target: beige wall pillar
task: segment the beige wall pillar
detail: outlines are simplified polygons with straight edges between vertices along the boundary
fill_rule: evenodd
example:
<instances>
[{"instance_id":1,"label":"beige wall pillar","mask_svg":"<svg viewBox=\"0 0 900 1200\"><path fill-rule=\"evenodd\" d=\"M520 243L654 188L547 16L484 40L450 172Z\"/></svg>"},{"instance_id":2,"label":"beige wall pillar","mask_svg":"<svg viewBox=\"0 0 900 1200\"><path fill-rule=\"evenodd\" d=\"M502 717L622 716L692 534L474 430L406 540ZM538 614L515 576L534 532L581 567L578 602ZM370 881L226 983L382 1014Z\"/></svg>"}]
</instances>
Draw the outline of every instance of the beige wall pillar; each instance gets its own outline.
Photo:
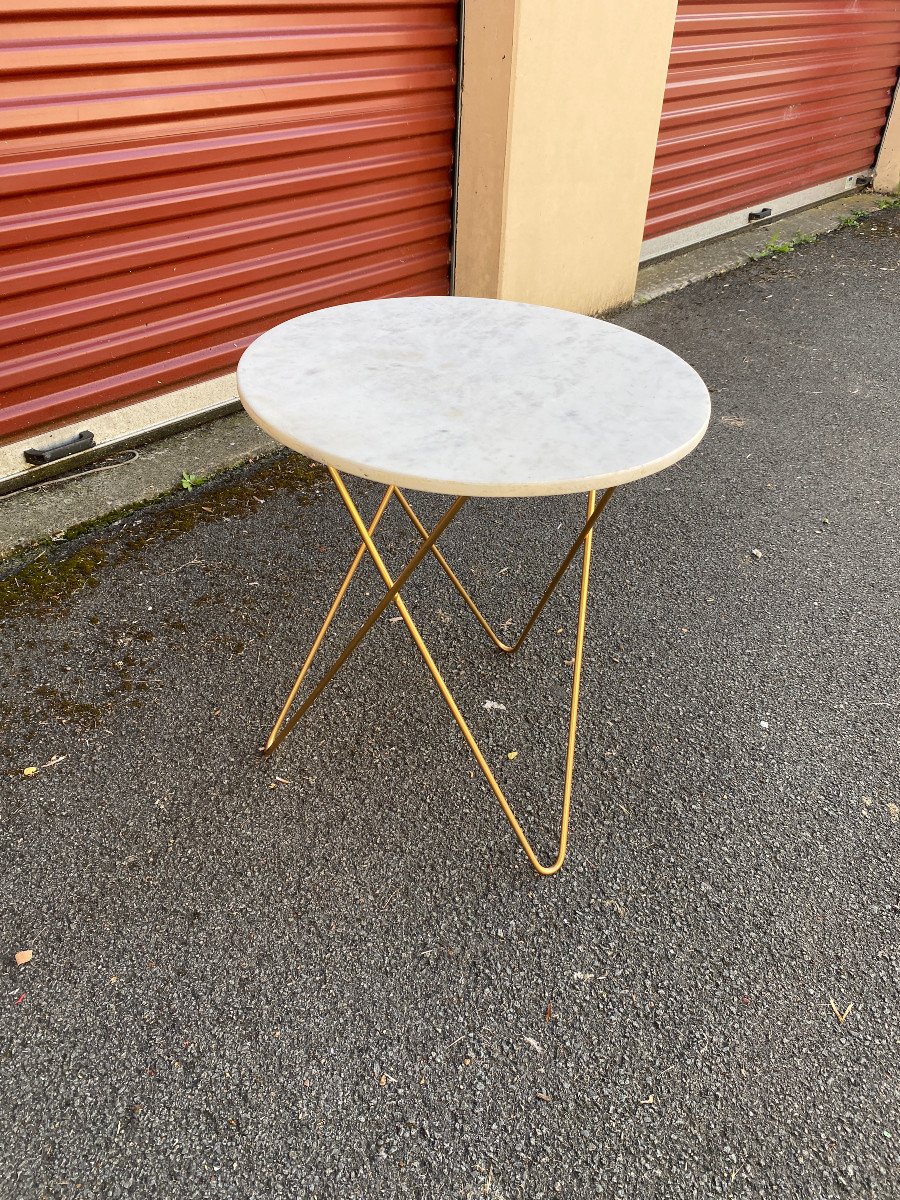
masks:
<instances>
[{"instance_id":1,"label":"beige wall pillar","mask_svg":"<svg viewBox=\"0 0 900 1200\"><path fill-rule=\"evenodd\" d=\"M873 182L874 191L889 193L900 193L900 84L898 84L877 160Z\"/></svg>"},{"instance_id":2,"label":"beige wall pillar","mask_svg":"<svg viewBox=\"0 0 900 1200\"><path fill-rule=\"evenodd\" d=\"M589 313L603 312L628 302L633 296L677 0L465 0L456 245L456 294L493 296L533 302Z\"/></svg>"}]
</instances>

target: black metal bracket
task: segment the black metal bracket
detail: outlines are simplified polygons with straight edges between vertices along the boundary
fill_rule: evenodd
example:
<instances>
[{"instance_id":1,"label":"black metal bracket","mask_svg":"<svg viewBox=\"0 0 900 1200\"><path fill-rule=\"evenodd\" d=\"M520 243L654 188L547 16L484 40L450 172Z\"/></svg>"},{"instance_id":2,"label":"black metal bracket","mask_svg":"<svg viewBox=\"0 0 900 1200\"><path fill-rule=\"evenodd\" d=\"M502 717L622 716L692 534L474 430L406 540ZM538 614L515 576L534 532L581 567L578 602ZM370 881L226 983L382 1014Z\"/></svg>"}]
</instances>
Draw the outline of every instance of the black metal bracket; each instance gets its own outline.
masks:
<instances>
[{"instance_id":1,"label":"black metal bracket","mask_svg":"<svg viewBox=\"0 0 900 1200\"><path fill-rule=\"evenodd\" d=\"M30 465L41 466L92 448L95 442L94 436L91 431L82 431L74 437L52 445L40 448L29 448L24 451L24 458Z\"/></svg>"}]
</instances>

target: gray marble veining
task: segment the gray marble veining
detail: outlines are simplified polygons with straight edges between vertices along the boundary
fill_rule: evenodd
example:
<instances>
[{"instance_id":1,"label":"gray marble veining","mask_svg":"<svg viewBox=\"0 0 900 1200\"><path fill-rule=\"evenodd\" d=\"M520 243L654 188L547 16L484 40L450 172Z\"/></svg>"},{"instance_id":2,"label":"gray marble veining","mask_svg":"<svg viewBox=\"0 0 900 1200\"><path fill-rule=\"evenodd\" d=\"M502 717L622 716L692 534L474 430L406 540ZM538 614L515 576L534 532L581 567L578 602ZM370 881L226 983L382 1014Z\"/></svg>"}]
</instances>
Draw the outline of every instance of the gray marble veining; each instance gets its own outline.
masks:
<instances>
[{"instance_id":1,"label":"gray marble veining","mask_svg":"<svg viewBox=\"0 0 900 1200\"><path fill-rule=\"evenodd\" d=\"M708 392L697 372L672 352L632 331L566 311L497 300L456 297L414 297L364 302L322 309L286 322L261 335L245 352L238 367L238 390L248 414L277 440L323 463L358 476L413 489L457 495L517 496L582 492L624 483L663 469L691 451L705 433L710 411Z\"/></svg>"}]
</instances>

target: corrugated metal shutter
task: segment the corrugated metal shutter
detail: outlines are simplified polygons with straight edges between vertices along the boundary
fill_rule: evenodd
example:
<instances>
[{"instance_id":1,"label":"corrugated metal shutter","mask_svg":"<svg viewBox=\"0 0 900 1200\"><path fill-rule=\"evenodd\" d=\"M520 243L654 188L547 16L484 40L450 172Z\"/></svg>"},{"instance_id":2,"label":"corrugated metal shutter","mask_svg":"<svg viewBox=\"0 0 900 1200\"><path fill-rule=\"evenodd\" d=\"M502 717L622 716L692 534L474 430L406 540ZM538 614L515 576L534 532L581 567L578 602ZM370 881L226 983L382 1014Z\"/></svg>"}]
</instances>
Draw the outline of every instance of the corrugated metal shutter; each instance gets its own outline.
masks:
<instances>
[{"instance_id":1,"label":"corrugated metal shutter","mask_svg":"<svg viewBox=\"0 0 900 1200\"><path fill-rule=\"evenodd\" d=\"M862 172L873 165L900 66L900 0L680 0L644 237L651 238L846 175Z\"/></svg>"},{"instance_id":2,"label":"corrugated metal shutter","mask_svg":"<svg viewBox=\"0 0 900 1200\"><path fill-rule=\"evenodd\" d=\"M445 0L140 0L4 0L0 26L5 44L0 70L0 364L0 436L228 370L254 335L289 315L354 298L447 292L458 19L456 3Z\"/></svg>"}]
</instances>

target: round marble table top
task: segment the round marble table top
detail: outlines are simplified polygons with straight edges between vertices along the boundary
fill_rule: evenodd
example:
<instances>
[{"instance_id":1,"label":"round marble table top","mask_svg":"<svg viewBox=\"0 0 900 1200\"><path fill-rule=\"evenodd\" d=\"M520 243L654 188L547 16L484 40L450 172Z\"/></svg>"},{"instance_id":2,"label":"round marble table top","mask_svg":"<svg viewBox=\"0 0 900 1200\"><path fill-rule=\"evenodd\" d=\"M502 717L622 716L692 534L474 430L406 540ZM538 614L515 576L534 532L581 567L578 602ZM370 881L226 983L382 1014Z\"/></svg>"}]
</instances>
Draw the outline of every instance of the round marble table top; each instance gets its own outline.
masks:
<instances>
[{"instance_id":1,"label":"round marble table top","mask_svg":"<svg viewBox=\"0 0 900 1200\"><path fill-rule=\"evenodd\" d=\"M674 353L636 333L602 321L561 310L499 300L431 296L369 301L318 310L283 323L260 336L247 349L238 365L238 391L247 413L276 440L338 470L383 483L451 495L518 496L582 492L621 484L657 472L688 454L703 437L711 413L707 389L698 374Z\"/></svg>"}]
</instances>

